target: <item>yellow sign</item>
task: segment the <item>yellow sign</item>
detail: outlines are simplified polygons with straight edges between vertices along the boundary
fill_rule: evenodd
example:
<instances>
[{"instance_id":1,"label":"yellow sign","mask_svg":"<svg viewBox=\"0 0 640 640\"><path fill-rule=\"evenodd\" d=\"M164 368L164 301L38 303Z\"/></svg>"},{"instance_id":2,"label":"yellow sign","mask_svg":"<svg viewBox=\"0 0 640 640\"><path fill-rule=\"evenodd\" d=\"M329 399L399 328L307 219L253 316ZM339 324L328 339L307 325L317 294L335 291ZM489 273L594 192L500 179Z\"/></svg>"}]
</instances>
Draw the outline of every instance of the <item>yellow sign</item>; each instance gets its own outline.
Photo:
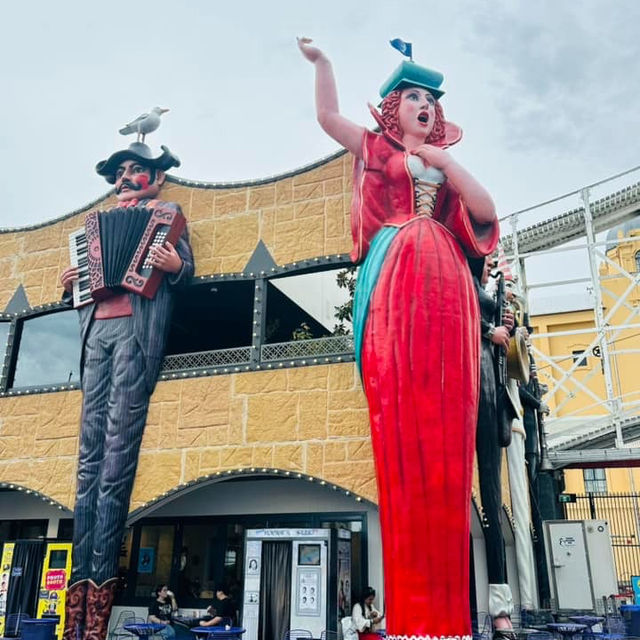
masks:
<instances>
[{"instance_id":1,"label":"yellow sign","mask_svg":"<svg viewBox=\"0 0 640 640\"><path fill-rule=\"evenodd\" d=\"M48 543L43 565L41 582L37 608L37 618L43 618L56 616L60 617L59 623L56 627L56 637L61 640L64 627L64 618L67 583L69 579L71 570L71 555L72 543Z\"/></svg>"},{"instance_id":2,"label":"yellow sign","mask_svg":"<svg viewBox=\"0 0 640 640\"><path fill-rule=\"evenodd\" d=\"M0 560L0 637L4 634L6 610L6 606L11 567L12 563L14 548L14 543L4 543L2 551L2 556Z\"/></svg>"}]
</instances>

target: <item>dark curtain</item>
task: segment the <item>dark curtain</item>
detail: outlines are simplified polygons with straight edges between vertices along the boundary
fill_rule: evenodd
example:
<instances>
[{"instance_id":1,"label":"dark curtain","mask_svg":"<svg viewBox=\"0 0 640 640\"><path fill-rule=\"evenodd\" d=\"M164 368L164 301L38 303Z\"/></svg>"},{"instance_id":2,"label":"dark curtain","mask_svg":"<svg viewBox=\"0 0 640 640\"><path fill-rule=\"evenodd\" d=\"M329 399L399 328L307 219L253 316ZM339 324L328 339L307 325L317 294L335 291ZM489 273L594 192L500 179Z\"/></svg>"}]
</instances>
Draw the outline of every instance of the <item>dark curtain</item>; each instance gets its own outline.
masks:
<instances>
[{"instance_id":1,"label":"dark curtain","mask_svg":"<svg viewBox=\"0 0 640 640\"><path fill-rule=\"evenodd\" d=\"M290 620L292 542L262 542L262 562L260 591L261 597L259 628L258 636L259 640L281 640L285 632L289 630Z\"/></svg>"},{"instance_id":2,"label":"dark curtain","mask_svg":"<svg viewBox=\"0 0 640 640\"><path fill-rule=\"evenodd\" d=\"M44 542L40 540L16 541L14 549L7 599L5 635L17 635L20 618L25 614L31 617L35 617L40 575L44 553Z\"/></svg>"}]
</instances>

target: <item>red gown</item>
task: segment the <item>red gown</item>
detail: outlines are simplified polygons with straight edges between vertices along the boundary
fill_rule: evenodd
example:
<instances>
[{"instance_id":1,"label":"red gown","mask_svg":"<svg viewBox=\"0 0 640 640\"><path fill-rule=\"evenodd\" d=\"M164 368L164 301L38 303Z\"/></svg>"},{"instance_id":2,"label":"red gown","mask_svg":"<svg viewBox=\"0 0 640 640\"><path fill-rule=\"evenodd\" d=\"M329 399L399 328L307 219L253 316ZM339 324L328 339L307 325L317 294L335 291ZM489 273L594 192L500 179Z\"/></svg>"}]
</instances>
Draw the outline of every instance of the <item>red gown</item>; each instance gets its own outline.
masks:
<instances>
[{"instance_id":1,"label":"red gown","mask_svg":"<svg viewBox=\"0 0 640 640\"><path fill-rule=\"evenodd\" d=\"M477 298L465 255L481 256L492 252L499 235L497 223L476 228L458 193L445 181L439 190L432 217L416 214L413 180L406 163L407 153L394 137L367 131L364 135L362 159L355 162L352 219L355 261L363 260L376 234L384 226L399 227L380 266L377 281L371 294L363 334L361 356L363 386L368 399L379 495L379 507L382 535L387 631L390 637L471 636L469 605L469 520L479 383L480 324Z\"/></svg>"}]
</instances>

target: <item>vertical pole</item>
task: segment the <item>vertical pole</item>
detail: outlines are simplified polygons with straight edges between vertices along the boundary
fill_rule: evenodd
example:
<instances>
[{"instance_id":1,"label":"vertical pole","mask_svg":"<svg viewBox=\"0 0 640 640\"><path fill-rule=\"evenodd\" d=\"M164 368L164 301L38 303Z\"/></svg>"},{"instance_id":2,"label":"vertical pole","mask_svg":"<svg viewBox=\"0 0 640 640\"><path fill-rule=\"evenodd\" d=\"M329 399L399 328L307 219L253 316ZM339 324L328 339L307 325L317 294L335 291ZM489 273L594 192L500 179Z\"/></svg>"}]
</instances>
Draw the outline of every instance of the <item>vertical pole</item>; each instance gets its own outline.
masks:
<instances>
[{"instance_id":1,"label":"vertical pole","mask_svg":"<svg viewBox=\"0 0 640 640\"><path fill-rule=\"evenodd\" d=\"M22 330L22 321L19 321L14 317L10 324L4 351L4 358L2 366L2 370L0 380L0 392L6 392L12 387L18 353L18 346L20 342Z\"/></svg>"},{"instance_id":2,"label":"vertical pole","mask_svg":"<svg viewBox=\"0 0 640 640\"><path fill-rule=\"evenodd\" d=\"M528 303L528 293L526 283L526 277L524 271L524 259L520 259L518 237L518 215L514 213L509 220L512 231L512 240L513 262L518 282L520 286L520 292Z\"/></svg>"},{"instance_id":3,"label":"vertical pole","mask_svg":"<svg viewBox=\"0 0 640 640\"><path fill-rule=\"evenodd\" d=\"M581 193L584 209L585 225L587 240L587 247L594 298L596 331L598 330L607 399L608 404L616 434L616 448L624 447L620 419L620 403L614 393L608 342L608 335L605 331L604 316L598 269L595 253L595 237L589 199L589 188L584 188Z\"/></svg>"},{"instance_id":4,"label":"vertical pole","mask_svg":"<svg viewBox=\"0 0 640 640\"><path fill-rule=\"evenodd\" d=\"M263 278L259 278L255 280L254 289L254 298L253 313L252 332L251 355L250 360L252 367L260 368L261 356L261 348L264 337L266 318L266 298L267 280Z\"/></svg>"}]
</instances>

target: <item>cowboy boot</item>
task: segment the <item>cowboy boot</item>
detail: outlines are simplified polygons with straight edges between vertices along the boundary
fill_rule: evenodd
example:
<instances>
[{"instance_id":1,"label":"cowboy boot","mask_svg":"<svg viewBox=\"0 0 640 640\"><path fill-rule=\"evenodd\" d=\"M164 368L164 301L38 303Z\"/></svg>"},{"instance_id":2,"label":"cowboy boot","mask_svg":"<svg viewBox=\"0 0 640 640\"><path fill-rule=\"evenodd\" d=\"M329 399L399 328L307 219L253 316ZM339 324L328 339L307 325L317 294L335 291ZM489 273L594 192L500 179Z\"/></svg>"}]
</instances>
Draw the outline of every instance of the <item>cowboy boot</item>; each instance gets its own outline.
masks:
<instances>
[{"instance_id":1,"label":"cowboy boot","mask_svg":"<svg viewBox=\"0 0 640 640\"><path fill-rule=\"evenodd\" d=\"M84 636L84 640L105 640L107 635L109 620L118 583L118 578L111 578L98 587L91 579L88 582L86 605L86 615Z\"/></svg>"},{"instance_id":2,"label":"cowboy boot","mask_svg":"<svg viewBox=\"0 0 640 640\"><path fill-rule=\"evenodd\" d=\"M85 622L85 610L88 581L84 579L74 583L67 588L66 595L64 617L64 621L63 640L82 640L82 636Z\"/></svg>"}]
</instances>

